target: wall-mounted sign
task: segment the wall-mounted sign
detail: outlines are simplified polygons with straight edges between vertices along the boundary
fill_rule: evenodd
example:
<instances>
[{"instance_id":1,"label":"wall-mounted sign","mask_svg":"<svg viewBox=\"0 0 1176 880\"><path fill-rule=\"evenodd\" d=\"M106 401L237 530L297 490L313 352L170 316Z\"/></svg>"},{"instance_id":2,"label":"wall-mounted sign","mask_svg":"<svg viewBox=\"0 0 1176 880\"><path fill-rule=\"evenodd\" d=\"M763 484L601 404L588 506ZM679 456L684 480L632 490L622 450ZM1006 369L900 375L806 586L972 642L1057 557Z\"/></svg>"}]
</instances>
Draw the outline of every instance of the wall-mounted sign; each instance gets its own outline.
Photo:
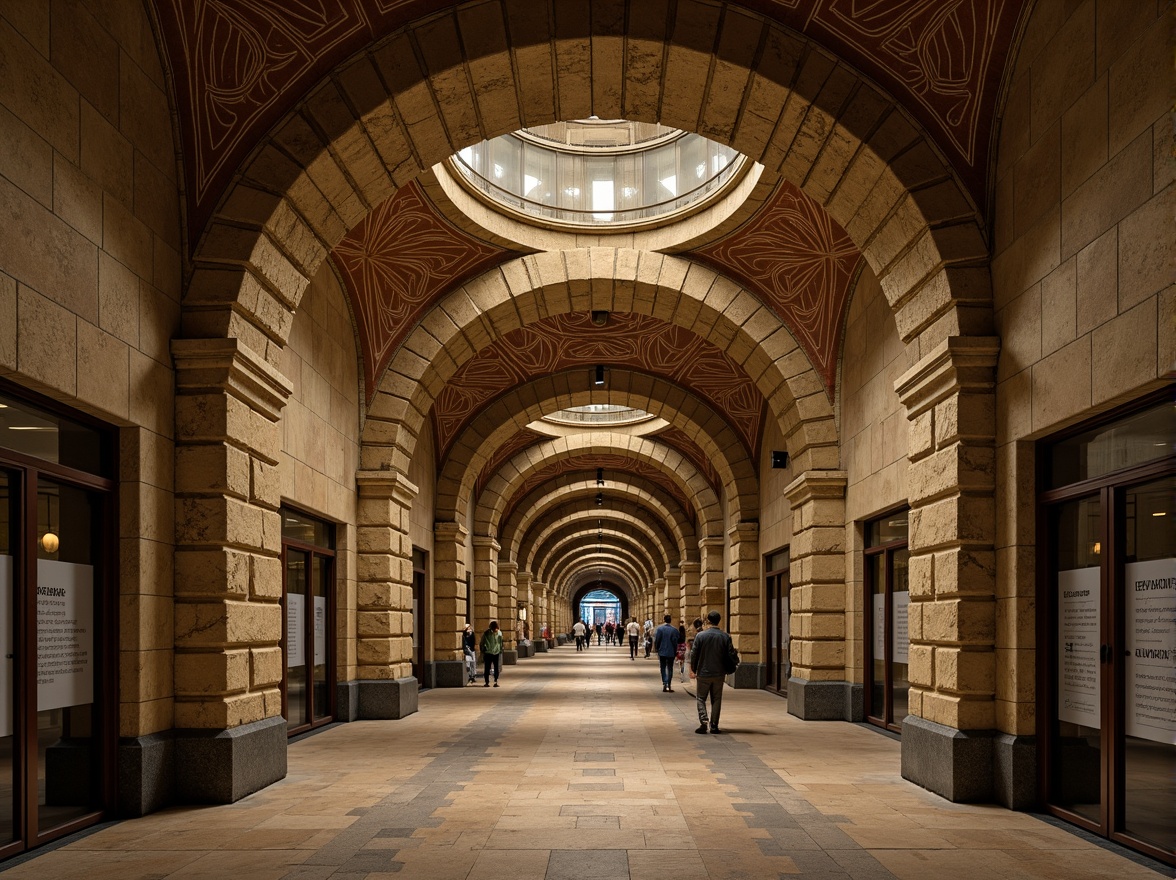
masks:
<instances>
[{"instance_id":1,"label":"wall-mounted sign","mask_svg":"<svg viewBox=\"0 0 1176 880\"><path fill-rule=\"evenodd\" d=\"M1058 716L1060 720L1100 729L1100 679L1099 659L1100 637L1100 569L1095 567L1058 572Z\"/></svg>"},{"instance_id":2,"label":"wall-mounted sign","mask_svg":"<svg viewBox=\"0 0 1176 880\"><path fill-rule=\"evenodd\" d=\"M1127 564L1124 569L1126 589L1126 662L1125 731L1127 735L1176 745L1176 559L1168 558Z\"/></svg>"}]
</instances>

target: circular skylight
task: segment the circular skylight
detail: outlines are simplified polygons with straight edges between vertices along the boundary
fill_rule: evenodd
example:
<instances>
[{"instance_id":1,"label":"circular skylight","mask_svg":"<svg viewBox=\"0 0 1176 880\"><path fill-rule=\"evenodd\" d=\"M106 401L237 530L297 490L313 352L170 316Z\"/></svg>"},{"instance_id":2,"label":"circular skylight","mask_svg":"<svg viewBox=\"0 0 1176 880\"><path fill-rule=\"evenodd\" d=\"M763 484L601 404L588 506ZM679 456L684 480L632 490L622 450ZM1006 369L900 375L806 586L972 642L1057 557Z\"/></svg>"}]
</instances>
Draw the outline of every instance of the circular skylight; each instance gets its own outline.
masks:
<instances>
[{"instance_id":1,"label":"circular skylight","mask_svg":"<svg viewBox=\"0 0 1176 880\"><path fill-rule=\"evenodd\" d=\"M543 416L545 420L565 424L584 425L588 426L630 424L652 418L652 414L640 409L615 404L591 404L587 405L572 407Z\"/></svg>"},{"instance_id":2,"label":"circular skylight","mask_svg":"<svg viewBox=\"0 0 1176 880\"><path fill-rule=\"evenodd\" d=\"M532 220L579 227L620 226L638 224L692 209L722 189L746 163L743 156L730 148L697 135L659 125L621 120L588 119L525 129L468 147L450 160L460 179L482 197Z\"/></svg>"}]
</instances>

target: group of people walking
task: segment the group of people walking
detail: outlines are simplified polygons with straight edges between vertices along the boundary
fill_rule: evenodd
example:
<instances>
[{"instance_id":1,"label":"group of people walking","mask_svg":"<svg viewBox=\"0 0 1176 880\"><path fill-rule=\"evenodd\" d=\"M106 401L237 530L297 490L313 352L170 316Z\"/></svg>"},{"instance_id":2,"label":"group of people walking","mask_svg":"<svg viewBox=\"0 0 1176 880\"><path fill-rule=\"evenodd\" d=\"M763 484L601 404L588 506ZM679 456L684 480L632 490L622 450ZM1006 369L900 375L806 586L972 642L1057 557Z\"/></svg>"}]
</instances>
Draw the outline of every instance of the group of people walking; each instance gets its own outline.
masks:
<instances>
[{"instance_id":1,"label":"group of people walking","mask_svg":"<svg viewBox=\"0 0 1176 880\"><path fill-rule=\"evenodd\" d=\"M705 622L701 618L695 619L689 639L683 622L674 627L671 614L664 615L662 624L655 629L650 619L642 626L634 616L627 624L597 624L593 629L580 619L572 626L577 651L586 650L595 634L598 645L607 632L608 642L620 645L622 637L627 637L631 660L636 660L639 642L644 634L645 658L654 650L658 657L663 692L673 693L673 675L675 662L684 671L688 664L690 679L695 682L699 725L695 732L699 734L719 734L723 732L719 725L725 676L731 672L732 656L738 661L731 637L720 628L721 616L718 611L710 611ZM476 682L477 670L475 647L482 653L484 687L498 687L503 648L503 637L496 620L491 622L478 641L471 624L466 624L462 642L469 685Z\"/></svg>"}]
</instances>

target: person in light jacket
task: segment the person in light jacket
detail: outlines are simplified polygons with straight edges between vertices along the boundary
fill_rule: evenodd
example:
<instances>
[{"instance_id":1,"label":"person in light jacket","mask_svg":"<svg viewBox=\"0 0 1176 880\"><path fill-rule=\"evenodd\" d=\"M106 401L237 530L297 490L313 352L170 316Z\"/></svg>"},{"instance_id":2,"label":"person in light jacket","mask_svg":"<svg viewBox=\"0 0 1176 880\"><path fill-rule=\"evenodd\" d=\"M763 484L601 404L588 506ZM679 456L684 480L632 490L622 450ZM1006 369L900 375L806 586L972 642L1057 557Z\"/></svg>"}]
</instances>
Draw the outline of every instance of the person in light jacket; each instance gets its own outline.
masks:
<instances>
[{"instance_id":1,"label":"person in light jacket","mask_svg":"<svg viewBox=\"0 0 1176 880\"><path fill-rule=\"evenodd\" d=\"M481 638L480 647L484 663L484 687L489 687L491 674L493 672L494 687L499 687L498 681L501 668L501 662L503 647L503 638L497 621L491 621L487 630Z\"/></svg>"}]
</instances>

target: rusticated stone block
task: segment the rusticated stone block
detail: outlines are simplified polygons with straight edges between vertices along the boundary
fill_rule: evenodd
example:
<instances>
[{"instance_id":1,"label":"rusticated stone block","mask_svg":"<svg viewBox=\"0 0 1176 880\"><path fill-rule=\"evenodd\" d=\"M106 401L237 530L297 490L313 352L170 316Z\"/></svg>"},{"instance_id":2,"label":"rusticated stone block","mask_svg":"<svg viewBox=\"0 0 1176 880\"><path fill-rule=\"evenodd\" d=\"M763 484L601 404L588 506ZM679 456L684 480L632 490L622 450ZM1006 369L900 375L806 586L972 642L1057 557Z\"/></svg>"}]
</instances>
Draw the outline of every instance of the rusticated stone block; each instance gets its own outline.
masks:
<instances>
[{"instance_id":1,"label":"rusticated stone block","mask_svg":"<svg viewBox=\"0 0 1176 880\"><path fill-rule=\"evenodd\" d=\"M934 654L936 687L941 691L946 691L962 695L993 697L995 693L995 654L991 651L970 651L947 647L936 647Z\"/></svg>"},{"instance_id":2,"label":"rusticated stone block","mask_svg":"<svg viewBox=\"0 0 1176 880\"><path fill-rule=\"evenodd\" d=\"M246 596L249 592L251 561L249 554L233 549L194 550L181 548L175 553L175 592L177 597L192 596Z\"/></svg>"},{"instance_id":3,"label":"rusticated stone block","mask_svg":"<svg viewBox=\"0 0 1176 880\"><path fill-rule=\"evenodd\" d=\"M926 641L942 645L960 645L991 646L995 639L995 603L990 601L955 600L922 602L923 624L923 636Z\"/></svg>"},{"instance_id":4,"label":"rusticated stone block","mask_svg":"<svg viewBox=\"0 0 1176 880\"><path fill-rule=\"evenodd\" d=\"M256 648L250 650L251 666L251 685L255 688L262 688L266 686L275 686L281 683L284 671L283 664L284 657L282 649L278 647Z\"/></svg>"},{"instance_id":5,"label":"rusticated stone block","mask_svg":"<svg viewBox=\"0 0 1176 880\"><path fill-rule=\"evenodd\" d=\"M175 688L177 696L184 697L228 694L247 690L250 683L249 650L235 650L216 653L176 653L174 664Z\"/></svg>"},{"instance_id":6,"label":"rusticated stone block","mask_svg":"<svg viewBox=\"0 0 1176 880\"><path fill-rule=\"evenodd\" d=\"M995 551L964 548L953 548L933 554L935 593L937 598L956 596L976 596L989 597L995 595Z\"/></svg>"}]
</instances>

